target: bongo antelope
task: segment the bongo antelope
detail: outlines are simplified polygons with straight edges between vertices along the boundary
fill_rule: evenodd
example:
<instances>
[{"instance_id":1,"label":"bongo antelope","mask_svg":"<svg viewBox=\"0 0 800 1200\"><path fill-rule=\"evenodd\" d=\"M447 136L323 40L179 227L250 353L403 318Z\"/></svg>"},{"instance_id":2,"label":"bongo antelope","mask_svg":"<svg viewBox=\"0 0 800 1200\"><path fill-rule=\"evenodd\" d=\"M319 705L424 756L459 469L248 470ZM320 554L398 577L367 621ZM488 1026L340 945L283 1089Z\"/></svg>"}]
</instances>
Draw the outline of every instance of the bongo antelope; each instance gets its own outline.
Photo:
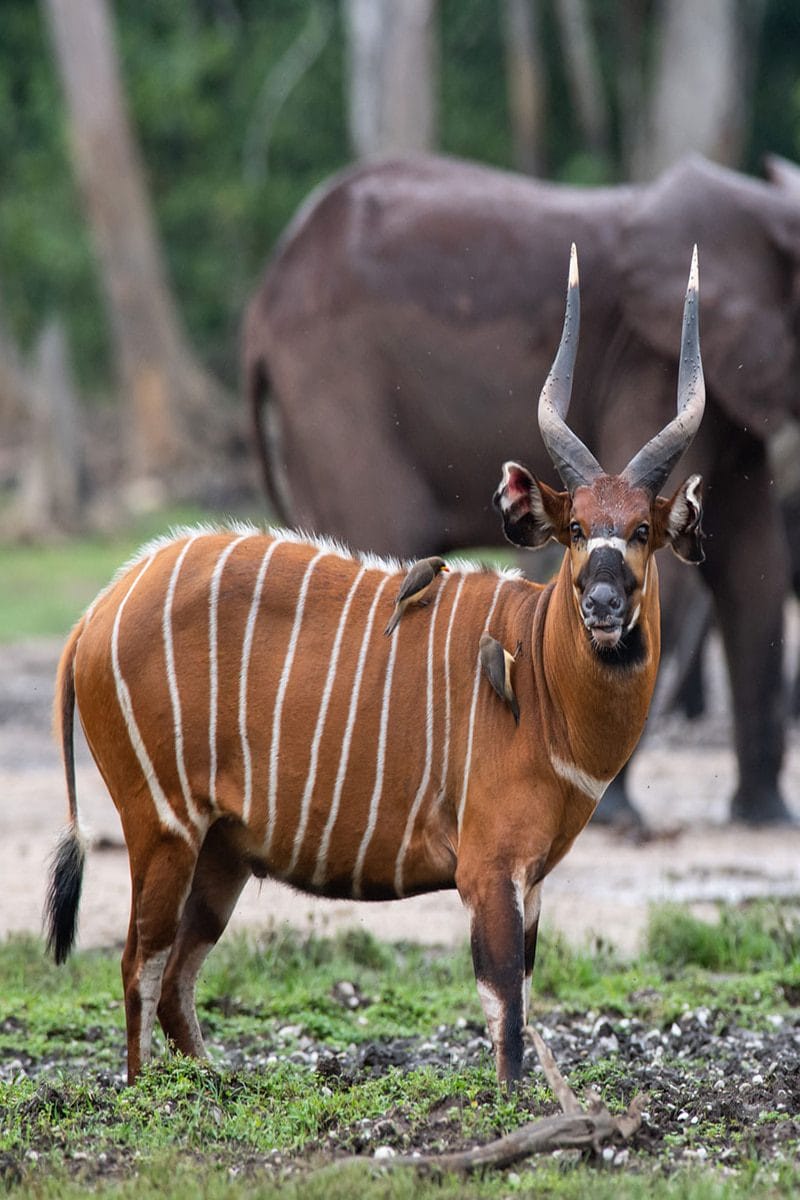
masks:
<instances>
[{"instance_id":1,"label":"bongo antelope","mask_svg":"<svg viewBox=\"0 0 800 1200\"><path fill-rule=\"evenodd\" d=\"M156 1016L170 1042L184 1054L203 1054L193 992L202 961L222 933L248 876L271 876L321 896L384 899L456 886L469 914L475 974L495 1050L498 1079L511 1088L519 1079L543 880L571 846L642 733L659 660L659 593L654 551L667 544L689 562L700 559L700 477L692 476L667 500L657 491L697 430L705 403L697 324L697 268L694 260L685 305L677 416L634 457L620 476L608 476L566 423L580 314L574 247L560 348L538 403L541 434L567 490L557 492L511 461L505 465L496 499L510 540L533 548L553 537L567 547L560 573L548 586L458 563L432 581L427 606L409 609L389 639L382 634L407 566L348 553L335 544L294 534L241 527L184 531L146 546L97 598L69 637L58 673L56 711L66 769L70 821L54 856L48 904L49 944L60 963L74 942L83 859L77 813L72 738L75 701L91 751L119 812L130 859L133 907L122 964L130 1081L150 1054ZM513 679L520 723L483 673L479 643L485 631L514 656Z\"/></svg>"}]
</instances>

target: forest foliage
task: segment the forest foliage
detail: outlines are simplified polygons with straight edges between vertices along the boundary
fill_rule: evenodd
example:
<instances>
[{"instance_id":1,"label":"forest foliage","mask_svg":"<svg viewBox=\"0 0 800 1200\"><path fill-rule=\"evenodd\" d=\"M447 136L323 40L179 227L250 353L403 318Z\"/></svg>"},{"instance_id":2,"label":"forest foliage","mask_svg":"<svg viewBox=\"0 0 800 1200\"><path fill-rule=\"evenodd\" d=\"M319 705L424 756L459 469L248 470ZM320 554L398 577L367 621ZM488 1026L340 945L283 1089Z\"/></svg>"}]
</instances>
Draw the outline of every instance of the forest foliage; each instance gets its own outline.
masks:
<instances>
[{"instance_id":1,"label":"forest foliage","mask_svg":"<svg viewBox=\"0 0 800 1200\"><path fill-rule=\"evenodd\" d=\"M125 87L172 284L197 354L214 373L235 387L238 332L242 309L278 236L302 201L316 185L351 160L345 108L346 49L339 0L132 0L116 0L113 7ZM13 335L26 350L51 314L65 319L79 379L85 390L103 393L111 378L109 334L86 228L70 165L64 106L42 10L33 0L4 0L0 44L0 278L5 318ZM495 0L440 0L439 143L444 152L510 167L512 163L500 6ZM759 53L754 107L744 168L757 173L765 151L800 158L800 14L793 0L768 0ZM612 128L612 149L605 162L585 151L571 112L552 1L543 0L541 29L547 85L546 156L550 177L575 182L614 182L621 177L617 130ZM648 15L654 0L591 0L591 14L614 126L614 73L620 24L633 4ZM286 58L304 30L312 28L321 47L306 70L292 82Z\"/></svg>"}]
</instances>

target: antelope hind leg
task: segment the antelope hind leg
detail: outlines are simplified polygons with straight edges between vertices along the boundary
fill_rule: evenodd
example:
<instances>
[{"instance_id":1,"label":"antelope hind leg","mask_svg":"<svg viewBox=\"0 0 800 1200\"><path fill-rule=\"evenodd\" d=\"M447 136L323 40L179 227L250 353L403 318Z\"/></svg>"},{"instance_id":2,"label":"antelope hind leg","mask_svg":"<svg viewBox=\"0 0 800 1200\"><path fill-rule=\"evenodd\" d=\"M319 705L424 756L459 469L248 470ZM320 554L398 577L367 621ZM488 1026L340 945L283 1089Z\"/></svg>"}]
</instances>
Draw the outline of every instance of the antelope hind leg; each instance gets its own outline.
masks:
<instances>
[{"instance_id":1,"label":"antelope hind leg","mask_svg":"<svg viewBox=\"0 0 800 1200\"><path fill-rule=\"evenodd\" d=\"M196 981L205 958L224 932L245 883L251 874L250 869L232 846L223 825L219 823L211 827L201 849L190 891L164 974L158 1011L158 1017L165 1035L173 1047L182 1054L205 1058L205 1048L196 1013L195 1000Z\"/></svg>"},{"instance_id":2,"label":"antelope hind leg","mask_svg":"<svg viewBox=\"0 0 800 1200\"><path fill-rule=\"evenodd\" d=\"M151 1057L152 1033L161 993L163 975L180 922L186 898L189 892L197 856L197 851L182 839L171 837L159 841L143 863L139 856L131 856L132 908L128 937L122 960L122 969L127 1033L128 1083L134 1082L143 1064Z\"/></svg>"}]
</instances>

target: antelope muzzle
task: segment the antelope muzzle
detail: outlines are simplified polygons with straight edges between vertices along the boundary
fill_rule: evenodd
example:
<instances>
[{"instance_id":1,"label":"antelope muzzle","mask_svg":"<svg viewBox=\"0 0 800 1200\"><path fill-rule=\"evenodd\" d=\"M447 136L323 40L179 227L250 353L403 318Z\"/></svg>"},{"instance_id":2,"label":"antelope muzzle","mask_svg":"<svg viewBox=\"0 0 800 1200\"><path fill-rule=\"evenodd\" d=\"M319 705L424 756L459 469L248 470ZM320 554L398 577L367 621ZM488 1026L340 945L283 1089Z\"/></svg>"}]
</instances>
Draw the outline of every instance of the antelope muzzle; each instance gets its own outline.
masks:
<instances>
[{"instance_id":1,"label":"antelope muzzle","mask_svg":"<svg viewBox=\"0 0 800 1200\"><path fill-rule=\"evenodd\" d=\"M600 649L612 649L617 646L627 629L636 622L631 610L631 604L636 586L635 577L620 550L607 545L592 549L576 581L582 620L594 644Z\"/></svg>"}]
</instances>

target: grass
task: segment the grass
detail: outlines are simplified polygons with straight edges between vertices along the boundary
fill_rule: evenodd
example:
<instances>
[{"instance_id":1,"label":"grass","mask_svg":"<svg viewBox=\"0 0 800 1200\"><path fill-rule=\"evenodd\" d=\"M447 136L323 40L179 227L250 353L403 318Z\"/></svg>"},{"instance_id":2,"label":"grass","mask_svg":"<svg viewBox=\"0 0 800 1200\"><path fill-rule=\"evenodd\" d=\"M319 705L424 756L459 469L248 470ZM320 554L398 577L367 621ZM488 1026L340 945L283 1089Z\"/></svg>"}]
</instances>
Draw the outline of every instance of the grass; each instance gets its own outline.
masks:
<instances>
[{"instance_id":1,"label":"grass","mask_svg":"<svg viewBox=\"0 0 800 1200\"><path fill-rule=\"evenodd\" d=\"M28 544L0 543L0 578L4 579L0 593L0 643L21 638L65 634L96 594L109 580L120 565L128 559L141 544L174 526L195 523L207 515L195 508L176 508L142 517L123 532L107 537L98 536L77 538L48 544Z\"/></svg>"},{"instance_id":2,"label":"grass","mask_svg":"<svg viewBox=\"0 0 800 1200\"><path fill-rule=\"evenodd\" d=\"M124 1055L124 1029L117 956L84 952L58 970L46 960L39 940L18 937L0 944L0 1062L6 1082L0 1082L0 1182L19 1200L86 1195L181 1197L350 1197L504 1197L518 1195L619 1200L713 1200L724 1197L791 1197L800 1187L800 1168L790 1162L762 1163L744 1147L732 1178L715 1169L668 1164L643 1151L633 1152L627 1169L605 1170L570 1157L548 1158L465 1182L380 1173L372 1160L353 1168L330 1167L330 1153L372 1152L369 1130L389 1118L393 1127L435 1146L439 1130L451 1146L494 1137L541 1113L549 1098L539 1076L530 1076L514 1099L497 1093L491 1057L459 1070L421 1067L341 1080L292 1059L292 1048L311 1035L332 1053L383 1037L426 1037L441 1024L482 1023L467 949L446 952L410 945L386 946L360 931L330 939L275 930L226 940L210 958L198 988L199 1012L216 1066L158 1054L135 1088L122 1087L119 1075ZM535 1021L556 1008L640 1016L664 1029L679 1012L705 1005L748 1027L791 1011L792 981L797 984L797 923L773 906L759 905L742 912L724 909L714 926L676 910L654 912L647 951L635 962L620 961L603 946L576 953L559 940L544 944L537 967ZM596 1086L612 1104L623 1102L620 1066L613 1058L582 1063L571 1075L574 1087ZM725 1128L713 1118L664 1139L673 1148L724 1144ZM333 984L349 979L368 1004L352 1010L334 1000ZM664 1057L664 1071L683 1074L688 1105L697 1084L692 1063ZM772 938L776 920L784 933L772 955L756 934ZM731 929L746 929L750 937L739 937L736 963L730 963ZM221 1047L241 1053L241 1065L222 1065ZM35 1077L10 1069L14 1060L40 1068ZM716 944L711 969L696 962L698 944L708 957ZM761 946L753 966L744 959L745 945ZM786 1114L764 1112L761 1124L785 1120Z\"/></svg>"}]
</instances>

